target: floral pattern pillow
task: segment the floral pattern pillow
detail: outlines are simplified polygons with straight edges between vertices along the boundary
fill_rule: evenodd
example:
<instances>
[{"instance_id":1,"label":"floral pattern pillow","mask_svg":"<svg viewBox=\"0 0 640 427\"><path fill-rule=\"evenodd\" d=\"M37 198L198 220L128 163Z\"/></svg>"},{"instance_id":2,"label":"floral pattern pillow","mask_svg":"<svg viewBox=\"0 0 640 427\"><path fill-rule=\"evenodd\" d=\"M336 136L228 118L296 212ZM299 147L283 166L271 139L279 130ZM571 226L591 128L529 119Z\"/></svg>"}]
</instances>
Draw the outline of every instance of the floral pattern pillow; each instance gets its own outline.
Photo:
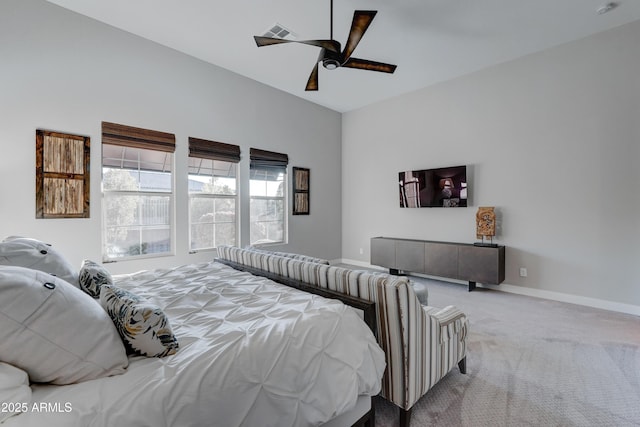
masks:
<instances>
[{"instance_id":1,"label":"floral pattern pillow","mask_svg":"<svg viewBox=\"0 0 640 427\"><path fill-rule=\"evenodd\" d=\"M79 288L92 297L96 299L100 297L100 288L104 285L114 285L111 274L101 265L90 260L84 260L79 273Z\"/></svg>"},{"instance_id":2,"label":"floral pattern pillow","mask_svg":"<svg viewBox=\"0 0 640 427\"><path fill-rule=\"evenodd\" d=\"M103 285L100 289L100 303L110 316L128 351L134 353L149 357L162 357L175 354L180 346L172 330L166 314L158 307L143 298L128 291L111 285Z\"/></svg>"}]
</instances>

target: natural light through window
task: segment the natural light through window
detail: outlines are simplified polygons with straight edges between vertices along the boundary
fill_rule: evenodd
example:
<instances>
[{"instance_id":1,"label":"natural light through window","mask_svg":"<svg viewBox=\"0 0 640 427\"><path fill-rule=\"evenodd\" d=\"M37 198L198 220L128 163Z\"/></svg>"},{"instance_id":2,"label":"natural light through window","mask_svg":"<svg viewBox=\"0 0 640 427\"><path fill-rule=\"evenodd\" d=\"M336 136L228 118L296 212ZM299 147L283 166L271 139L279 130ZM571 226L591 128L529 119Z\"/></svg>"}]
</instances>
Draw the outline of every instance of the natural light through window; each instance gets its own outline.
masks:
<instances>
[{"instance_id":1,"label":"natural light through window","mask_svg":"<svg viewBox=\"0 0 640 427\"><path fill-rule=\"evenodd\" d=\"M103 259L110 260L149 255L168 254L172 252L172 225L173 181L172 175L173 153L167 152L103 144L102 181L103 203Z\"/></svg>"},{"instance_id":2,"label":"natural light through window","mask_svg":"<svg viewBox=\"0 0 640 427\"><path fill-rule=\"evenodd\" d=\"M250 191L250 244L276 243L285 242L286 236L286 169L256 168L251 168Z\"/></svg>"},{"instance_id":3,"label":"natural light through window","mask_svg":"<svg viewBox=\"0 0 640 427\"><path fill-rule=\"evenodd\" d=\"M189 157L189 206L190 228L190 249L193 251L197 250L214 248L220 245L236 245L238 240L238 219L237 210L238 202L237 179L237 164L231 162L191 157Z\"/></svg>"}]
</instances>

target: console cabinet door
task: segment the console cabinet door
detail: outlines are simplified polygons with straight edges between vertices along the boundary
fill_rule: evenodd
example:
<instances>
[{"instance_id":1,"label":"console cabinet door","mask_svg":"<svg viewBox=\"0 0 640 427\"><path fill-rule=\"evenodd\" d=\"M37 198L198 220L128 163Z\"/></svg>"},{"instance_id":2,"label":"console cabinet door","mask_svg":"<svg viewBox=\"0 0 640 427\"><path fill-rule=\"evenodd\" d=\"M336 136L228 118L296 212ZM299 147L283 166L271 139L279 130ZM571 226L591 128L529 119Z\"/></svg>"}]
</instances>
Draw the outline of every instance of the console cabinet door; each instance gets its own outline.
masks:
<instances>
[{"instance_id":1,"label":"console cabinet door","mask_svg":"<svg viewBox=\"0 0 640 427\"><path fill-rule=\"evenodd\" d=\"M396 241L392 239L380 238L372 238L371 241L370 256L371 260L371 264L391 269L397 269L396 264Z\"/></svg>"},{"instance_id":2,"label":"console cabinet door","mask_svg":"<svg viewBox=\"0 0 640 427\"><path fill-rule=\"evenodd\" d=\"M425 243L418 241L410 241L396 240L396 268L403 271L420 273L424 272L425 252Z\"/></svg>"},{"instance_id":3,"label":"console cabinet door","mask_svg":"<svg viewBox=\"0 0 640 427\"><path fill-rule=\"evenodd\" d=\"M459 245L433 242L427 242L425 245L425 273L431 275L448 278L457 279L458 277L458 263L459 261L458 246Z\"/></svg>"},{"instance_id":4,"label":"console cabinet door","mask_svg":"<svg viewBox=\"0 0 640 427\"><path fill-rule=\"evenodd\" d=\"M475 246L461 246L459 249L460 261L458 267L458 271L459 279L464 280L488 284L498 284L505 278L501 278L500 256L502 252L502 264L504 264L504 248L479 247Z\"/></svg>"}]
</instances>

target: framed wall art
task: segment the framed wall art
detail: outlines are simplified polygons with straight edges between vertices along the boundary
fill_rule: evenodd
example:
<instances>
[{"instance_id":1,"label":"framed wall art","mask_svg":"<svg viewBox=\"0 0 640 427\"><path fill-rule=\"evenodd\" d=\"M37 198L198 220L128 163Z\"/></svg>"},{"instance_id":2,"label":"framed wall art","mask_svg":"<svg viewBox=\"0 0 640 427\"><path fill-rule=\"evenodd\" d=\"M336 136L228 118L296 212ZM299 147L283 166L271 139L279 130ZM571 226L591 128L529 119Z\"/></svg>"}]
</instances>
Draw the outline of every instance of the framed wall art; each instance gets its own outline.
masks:
<instances>
[{"instance_id":1,"label":"framed wall art","mask_svg":"<svg viewBox=\"0 0 640 427\"><path fill-rule=\"evenodd\" d=\"M309 186L310 170L307 168L293 167L293 215L309 215L310 210L309 209Z\"/></svg>"},{"instance_id":2,"label":"framed wall art","mask_svg":"<svg viewBox=\"0 0 640 427\"><path fill-rule=\"evenodd\" d=\"M75 135L38 129L36 133L36 218L88 218L90 214L89 210L90 194L90 137Z\"/></svg>"}]
</instances>

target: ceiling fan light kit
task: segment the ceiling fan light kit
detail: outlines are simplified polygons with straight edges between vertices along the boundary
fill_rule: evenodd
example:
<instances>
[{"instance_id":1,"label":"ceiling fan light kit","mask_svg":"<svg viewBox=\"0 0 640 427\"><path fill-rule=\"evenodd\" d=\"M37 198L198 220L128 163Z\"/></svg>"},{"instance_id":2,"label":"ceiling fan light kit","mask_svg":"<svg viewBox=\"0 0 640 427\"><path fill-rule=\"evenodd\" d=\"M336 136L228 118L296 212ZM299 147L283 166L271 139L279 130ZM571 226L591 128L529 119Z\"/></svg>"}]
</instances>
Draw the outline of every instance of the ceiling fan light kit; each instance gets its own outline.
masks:
<instances>
[{"instance_id":1,"label":"ceiling fan light kit","mask_svg":"<svg viewBox=\"0 0 640 427\"><path fill-rule=\"evenodd\" d=\"M355 58L351 56L376 15L378 11L355 10L351 27L347 41L343 51L339 42L333 39L333 0L331 1L330 39L306 40L287 40L279 38L260 36L254 36L257 46L260 47L285 43L300 43L320 47L320 53L306 85L305 91L318 91L318 64L321 63L326 70L334 70L340 67L344 67L389 73L394 73L396 65L383 63L364 59Z\"/></svg>"},{"instance_id":2,"label":"ceiling fan light kit","mask_svg":"<svg viewBox=\"0 0 640 427\"><path fill-rule=\"evenodd\" d=\"M340 65L340 64L337 60L329 58L325 58L322 63L323 63L324 68L331 70L337 69Z\"/></svg>"}]
</instances>

